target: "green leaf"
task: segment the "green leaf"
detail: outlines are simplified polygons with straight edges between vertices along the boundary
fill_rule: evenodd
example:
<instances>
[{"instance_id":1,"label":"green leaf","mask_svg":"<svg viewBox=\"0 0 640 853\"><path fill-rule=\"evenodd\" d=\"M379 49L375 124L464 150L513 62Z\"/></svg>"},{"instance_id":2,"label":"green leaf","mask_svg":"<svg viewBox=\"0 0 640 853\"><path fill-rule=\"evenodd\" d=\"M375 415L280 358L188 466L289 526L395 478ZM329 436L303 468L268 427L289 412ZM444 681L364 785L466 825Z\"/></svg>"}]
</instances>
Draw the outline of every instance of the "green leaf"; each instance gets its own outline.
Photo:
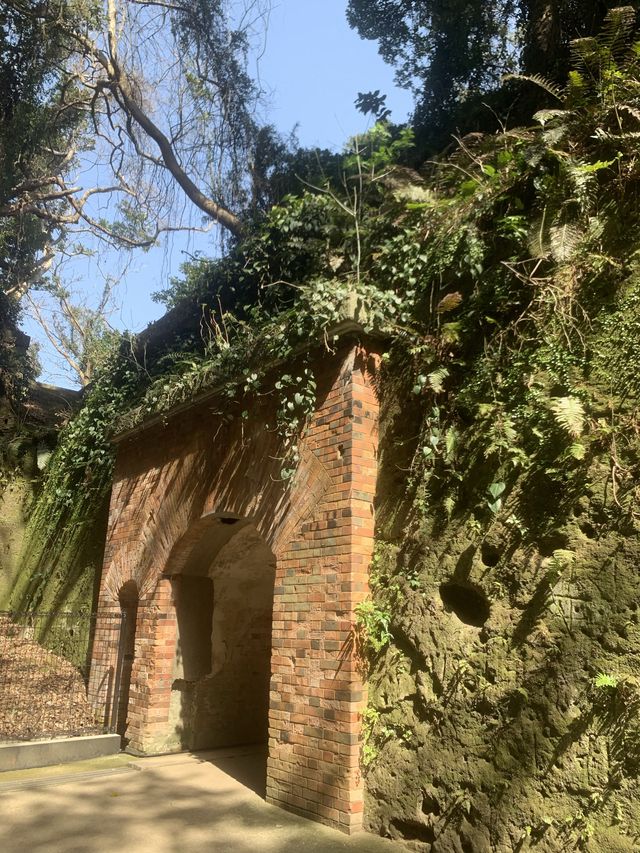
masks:
<instances>
[{"instance_id":1,"label":"green leaf","mask_svg":"<svg viewBox=\"0 0 640 853\"><path fill-rule=\"evenodd\" d=\"M578 171L589 174L594 173L607 168L614 164L617 158L605 161L599 160L590 164L581 164L576 167Z\"/></svg>"},{"instance_id":2,"label":"green leaf","mask_svg":"<svg viewBox=\"0 0 640 853\"><path fill-rule=\"evenodd\" d=\"M470 196L475 194L476 190L481 186L479 182L473 178L462 183L460 187L460 194L464 197Z\"/></svg>"},{"instance_id":3,"label":"green leaf","mask_svg":"<svg viewBox=\"0 0 640 853\"><path fill-rule=\"evenodd\" d=\"M599 673L594 679L593 683L597 689L608 690L612 690L618 688L618 679L614 676L604 673Z\"/></svg>"},{"instance_id":4,"label":"green leaf","mask_svg":"<svg viewBox=\"0 0 640 853\"><path fill-rule=\"evenodd\" d=\"M444 381L449 375L448 368L442 367L428 374L427 378L430 386L435 393L441 393L444 389Z\"/></svg>"},{"instance_id":5,"label":"green leaf","mask_svg":"<svg viewBox=\"0 0 640 853\"><path fill-rule=\"evenodd\" d=\"M533 119L538 122L543 126L544 126L546 122L552 119L569 115L568 111L560 109L543 109L538 111L533 115Z\"/></svg>"},{"instance_id":6,"label":"green leaf","mask_svg":"<svg viewBox=\"0 0 640 853\"><path fill-rule=\"evenodd\" d=\"M507 80L514 80L530 82L538 86L546 91L558 100L563 101L563 92L557 85L538 74L526 75L512 74L508 74L502 79Z\"/></svg>"},{"instance_id":7,"label":"green leaf","mask_svg":"<svg viewBox=\"0 0 640 853\"><path fill-rule=\"evenodd\" d=\"M550 249L553 259L559 263L564 263L571 260L575 255L578 247L583 236L582 232L579 228L572 224L566 224L550 227L549 232Z\"/></svg>"},{"instance_id":8,"label":"green leaf","mask_svg":"<svg viewBox=\"0 0 640 853\"><path fill-rule=\"evenodd\" d=\"M490 485L487 490L488 493L494 500L498 498L504 493L506 486L505 482L495 482Z\"/></svg>"}]
</instances>

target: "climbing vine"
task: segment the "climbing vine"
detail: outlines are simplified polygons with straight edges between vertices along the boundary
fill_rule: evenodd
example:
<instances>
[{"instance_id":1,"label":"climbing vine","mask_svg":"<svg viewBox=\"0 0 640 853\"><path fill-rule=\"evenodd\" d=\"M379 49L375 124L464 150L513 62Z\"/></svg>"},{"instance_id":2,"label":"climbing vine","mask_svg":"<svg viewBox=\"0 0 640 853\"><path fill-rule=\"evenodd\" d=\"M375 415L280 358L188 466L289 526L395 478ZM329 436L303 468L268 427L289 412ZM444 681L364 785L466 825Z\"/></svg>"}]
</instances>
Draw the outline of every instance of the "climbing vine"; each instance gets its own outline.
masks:
<instances>
[{"instance_id":1,"label":"climbing vine","mask_svg":"<svg viewBox=\"0 0 640 853\"><path fill-rule=\"evenodd\" d=\"M250 236L227 259L194 262L162 297L168 305L187 297L203 305L199 327L167 344L152 366L129 363L131 373L105 370L83 412L69 429L51 467L36 514L52 519L45 542L62 516L52 506L71 513L78 471L90 484L108 482L110 452L103 443L107 425L118 419L120 429L129 428L215 385L232 401L258 386L266 372L314 340L331 349L328 331L356 307L360 323L387 335L392 344L385 365L386 374L404 382L423 419L409 478L422 509L442 512L443 520L470 509L469 524L482 528L501 512L521 523L508 495L520 471L539 467L562 487L580 479L594 453L606 445L612 453L616 508L635 514L634 464L620 426L632 415L624 406L636 377L637 257L632 247L640 236L637 206L639 164L635 145L640 119L635 80L640 71L636 53L618 51L615 32L602 41L599 55L579 54L565 91L555 93L561 106L536 114L536 127L461 142L456 153L417 172L393 164L411 145L410 133L393 134L383 123L354 143L344 162L344 185L309 188L272 209ZM296 465L297 437L313 404L313 378L304 373L280 376L269 390L280 394L278 428L287 449L282 475L289 477ZM474 467L474 460L486 463L472 495L461 470ZM602 417L597 394L618 394L613 409ZM587 317L597 345L587 346L584 330ZM598 380L587 389L582 378L587 370ZM618 222L625 221L623 254ZM613 326L622 340L610 346Z\"/></svg>"}]
</instances>

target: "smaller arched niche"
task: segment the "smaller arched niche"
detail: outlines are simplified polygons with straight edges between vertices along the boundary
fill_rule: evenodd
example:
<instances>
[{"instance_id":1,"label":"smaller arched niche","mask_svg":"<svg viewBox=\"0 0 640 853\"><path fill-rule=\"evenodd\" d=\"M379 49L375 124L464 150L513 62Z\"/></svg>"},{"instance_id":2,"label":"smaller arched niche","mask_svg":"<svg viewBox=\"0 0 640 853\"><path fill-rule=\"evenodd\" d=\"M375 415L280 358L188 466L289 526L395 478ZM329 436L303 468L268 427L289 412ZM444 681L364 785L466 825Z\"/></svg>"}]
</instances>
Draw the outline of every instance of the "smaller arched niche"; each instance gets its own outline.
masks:
<instances>
[{"instance_id":1,"label":"smaller arched niche","mask_svg":"<svg viewBox=\"0 0 640 853\"><path fill-rule=\"evenodd\" d=\"M182 748L198 749L266 742L271 668L271 644L275 559L267 543L250 521L229 516L212 516L194 526L173 554L165 572L171 578L177 625L175 654L172 675L171 719Z\"/></svg>"},{"instance_id":2,"label":"smaller arched niche","mask_svg":"<svg viewBox=\"0 0 640 853\"><path fill-rule=\"evenodd\" d=\"M128 712L131 684L132 671L135 658L135 646L136 628L139 599L139 591L137 585L134 581L129 581L120 588L118 597L123 619L120 642L119 681L118 704L116 726L116 731L121 737L125 747L128 743L127 733L128 723Z\"/></svg>"}]
</instances>

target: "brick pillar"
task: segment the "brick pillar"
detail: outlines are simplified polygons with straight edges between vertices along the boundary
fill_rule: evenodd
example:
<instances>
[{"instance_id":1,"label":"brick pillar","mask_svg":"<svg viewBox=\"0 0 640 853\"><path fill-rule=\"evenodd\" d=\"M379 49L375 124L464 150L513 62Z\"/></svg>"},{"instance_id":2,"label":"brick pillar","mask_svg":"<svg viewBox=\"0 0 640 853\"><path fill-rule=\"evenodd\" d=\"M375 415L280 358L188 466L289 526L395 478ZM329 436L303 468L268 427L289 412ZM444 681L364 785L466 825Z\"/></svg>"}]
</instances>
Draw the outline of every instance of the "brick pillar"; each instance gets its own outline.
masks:
<instances>
[{"instance_id":1,"label":"brick pillar","mask_svg":"<svg viewBox=\"0 0 640 853\"><path fill-rule=\"evenodd\" d=\"M361 714L366 700L364 684L355 659L352 632L355 607L368 593L368 569L373 551L378 403L366 368L370 367L367 356L354 349L345 362L341 376L310 423L304 447L314 453L330 475L331 486L314 514L278 557L274 602L272 676L267 801L351 833L362 828L363 788L359 765L360 753Z\"/></svg>"},{"instance_id":2,"label":"brick pillar","mask_svg":"<svg viewBox=\"0 0 640 853\"><path fill-rule=\"evenodd\" d=\"M179 736L171 724L172 672L176 643L177 621L172 599L171 580L161 577L150 595L140 601L136 640L136 651L131 683L128 714L130 746L142 752L149 753L175 751L181 748Z\"/></svg>"}]
</instances>

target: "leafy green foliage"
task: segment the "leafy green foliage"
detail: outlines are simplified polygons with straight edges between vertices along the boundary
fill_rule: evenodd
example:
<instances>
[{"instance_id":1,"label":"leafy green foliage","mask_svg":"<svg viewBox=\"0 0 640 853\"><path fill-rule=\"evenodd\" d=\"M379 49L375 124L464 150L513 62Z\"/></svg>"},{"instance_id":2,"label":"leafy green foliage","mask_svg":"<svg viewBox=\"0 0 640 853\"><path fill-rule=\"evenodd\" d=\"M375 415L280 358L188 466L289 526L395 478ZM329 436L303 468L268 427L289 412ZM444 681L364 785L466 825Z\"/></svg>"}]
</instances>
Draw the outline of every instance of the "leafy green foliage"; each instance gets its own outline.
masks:
<instances>
[{"instance_id":1,"label":"leafy green foliage","mask_svg":"<svg viewBox=\"0 0 640 853\"><path fill-rule=\"evenodd\" d=\"M618 677L604 673L600 673L594 678L593 683L594 687L598 690L616 690L618 686Z\"/></svg>"},{"instance_id":2,"label":"leafy green foliage","mask_svg":"<svg viewBox=\"0 0 640 853\"><path fill-rule=\"evenodd\" d=\"M130 405L143 371L131 358L130 345L125 341L122 346L116 347L105 361L87 394L80 412L61 433L57 447L47 466L41 489L32 507L21 560L22 570L11 596L11 605L16 610L36 609L45 605L46 609L60 608L83 573L89 572L89 591L94 566L83 564L87 539L92 535L110 491L114 457L114 452L109 440L115 419ZM54 600L50 599L54 577L58 579Z\"/></svg>"},{"instance_id":3,"label":"leafy green foliage","mask_svg":"<svg viewBox=\"0 0 640 853\"><path fill-rule=\"evenodd\" d=\"M502 496L506 488L506 484L502 482L490 484L487 489L487 505L491 513L496 514L501 510L503 503Z\"/></svg>"},{"instance_id":4,"label":"leafy green foliage","mask_svg":"<svg viewBox=\"0 0 640 853\"><path fill-rule=\"evenodd\" d=\"M43 189L58 190L52 178L69 158L75 132L84 122L82 111L72 103L63 111L58 109L57 100L64 84L60 66L65 56L64 44L58 26L45 27L15 6L8 5L0 14L0 290L16 298L38 272L39 255L48 244L55 229L53 208L49 218L35 215L27 202L18 213L15 209L15 201L24 193L32 195ZM70 95L74 92L73 81L66 81Z\"/></svg>"},{"instance_id":5,"label":"leafy green foliage","mask_svg":"<svg viewBox=\"0 0 640 853\"><path fill-rule=\"evenodd\" d=\"M386 611L380 609L372 600L368 599L357 605L355 609L356 621L356 629L358 636L358 644L361 650L368 654L377 655L388 645L392 638L390 627L391 615Z\"/></svg>"},{"instance_id":6,"label":"leafy green foliage","mask_svg":"<svg viewBox=\"0 0 640 853\"><path fill-rule=\"evenodd\" d=\"M582 433L584 428L585 416L584 408L581 401L574 397L562 397L551 400L549 406L558 424L574 438L578 438ZM574 444L571 448L575 448Z\"/></svg>"},{"instance_id":7,"label":"leafy green foliage","mask_svg":"<svg viewBox=\"0 0 640 853\"><path fill-rule=\"evenodd\" d=\"M592 36L599 31L609 4L594 0L561 0L552 4L523 0L497 0L491 3L473 0L348 0L347 19L363 38L375 40L384 59L396 67L398 83L414 90L416 101L415 121L422 137L437 149L449 143L450 134L483 128L495 120L486 103L510 120L521 121L536 102L533 98L515 99L511 84L501 85L504 75L518 71L538 80L551 78L553 82L544 84L550 93L565 78L569 65L571 38ZM620 22L606 30L605 39L616 52L630 29Z\"/></svg>"},{"instance_id":8,"label":"leafy green foliage","mask_svg":"<svg viewBox=\"0 0 640 853\"><path fill-rule=\"evenodd\" d=\"M634 518L638 461L631 438L636 416L625 400L638 385L640 304L638 268L640 169L635 138L625 136L640 131L640 72L638 52L616 50L617 60L597 43L605 58L588 77L576 69L563 94L562 110L549 111L534 127L464 142L452 155L417 172L397 163L405 158L411 135L380 125L354 144L345 159L342 181L316 185L272 208L234 251L220 261L199 260L185 268L185 278L163 297L170 304L200 304L194 324L171 340L131 387L120 425L130 427L212 386L228 399L230 417L243 416L243 395L259 392L278 394L283 478L290 479L315 391L312 376L300 368L273 369L315 341L332 348L331 328L355 310L363 327L384 333L391 342L383 373L382 392L403 395L418 424L406 474L411 505L417 515L445 525L462 521L479 537L490 525L504 523L518 538L532 537L568 508L585 484L594 456L609 456L614 498L606 513L607 524ZM381 586L369 617L375 645L387 640L393 595L385 603ZM514 484L523 479L538 499L523 507ZM407 578L396 581L401 595Z\"/></svg>"}]
</instances>

